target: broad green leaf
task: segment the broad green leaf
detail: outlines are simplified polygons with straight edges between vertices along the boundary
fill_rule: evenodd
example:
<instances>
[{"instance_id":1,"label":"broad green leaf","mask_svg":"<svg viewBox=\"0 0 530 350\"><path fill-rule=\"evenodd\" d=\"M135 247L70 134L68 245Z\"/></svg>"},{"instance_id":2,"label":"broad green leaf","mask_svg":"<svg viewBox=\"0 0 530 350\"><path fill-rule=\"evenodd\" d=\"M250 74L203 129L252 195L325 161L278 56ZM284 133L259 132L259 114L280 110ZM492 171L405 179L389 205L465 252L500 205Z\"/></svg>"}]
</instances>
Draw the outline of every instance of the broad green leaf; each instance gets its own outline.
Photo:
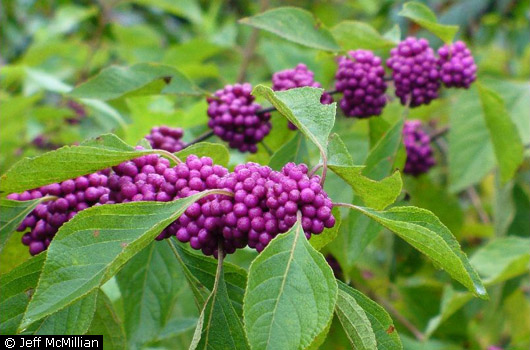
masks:
<instances>
[{"instance_id":1,"label":"broad green leaf","mask_svg":"<svg viewBox=\"0 0 530 350\"><path fill-rule=\"evenodd\" d=\"M413 1L414 2L408 2L403 5L403 9L399 13L399 15L410 19L419 25L436 35L446 43L451 43L459 28L453 25L445 25L438 23L436 16L427 6L421 3Z\"/></svg>"},{"instance_id":2,"label":"broad green leaf","mask_svg":"<svg viewBox=\"0 0 530 350\"><path fill-rule=\"evenodd\" d=\"M337 286L331 269L321 254L314 250L305 238L300 222L297 222L288 232L278 235L252 263L250 268L247 289L244 300L243 313L245 322L245 326L250 344L253 349L303 349L309 346L313 341L327 326L332 317L337 295Z\"/></svg>"},{"instance_id":3,"label":"broad green leaf","mask_svg":"<svg viewBox=\"0 0 530 350\"><path fill-rule=\"evenodd\" d=\"M169 246L160 242L151 242L148 246L128 261L121 271L116 276L116 280L120 288L123 300L124 314L123 321L128 343L131 348L140 348L146 343L156 340L167 325L174 307L177 302L181 289L185 287L183 275L175 261L175 257Z\"/></svg>"},{"instance_id":4,"label":"broad green leaf","mask_svg":"<svg viewBox=\"0 0 530 350\"><path fill-rule=\"evenodd\" d=\"M294 162L299 163L298 159L300 154L304 147L304 140L301 134L302 133L298 133L287 142L272 155L269 162L269 165L272 169L280 171L283 166L289 162Z\"/></svg>"},{"instance_id":5,"label":"broad green leaf","mask_svg":"<svg viewBox=\"0 0 530 350\"><path fill-rule=\"evenodd\" d=\"M294 124L307 137L318 147L323 157L325 157L327 149L328 138L335 122L336 103L328 105L324 105L320 103L320 98L324 90L316 88L306 87L275 92L271 89L263 85L259 85L254 88L252 93L257 96L264 97L285 117Z\"/></svg>"},{"instance_id":6,"label":"broad green leaf","mask_svg":"<svg viewBox=\"0 0 530 350\"><path fill-rule=\"evenodd\" d=\"M96 300L98 292L99 291L95 290L63 309L47 317L34 332L34 334L45 335L54 335L58 334L67 335L77 335L86 333L91 325L96 309Z\"/></svg>"},{"instance_id":7,"label":"broad green leaf","mask_svg":"<svg viewBox=\"0 0 530 350\"><path fill-rule=\"evenodd\" d=\"M217 277L211 293L206 302L199 318L192 341L189 350L202 349L250 349L246 337L242 322L233 307L229 297L224 279L222 266L217 272Z\"/></svg>"},{"instance_id":8,"label":"broad green leaf","mask_svg":"<svg viewBox=\"0 0 530 350\"><path fill-rule=\"evenodd\" d=\"M79 146L66 146L33 158L25 158L13 165L5 174L0 177L0 186L3 192L11 193L34 188L44 185L69 179L94 172L146 154L155 153L168 153L160 150L136 150L132 147L127 145L114 135L104 135L93 140L88 141Z\"/></svg>"},{"instance_id":9,"label":"broad green leaf","mask_svg":"<svg viewBox=\"0 0 530 350\"><path fill-rule=\"evenodd\" d=\"M437 267L445 270L454 278L476 295L484 299L488 297L485 289L478 275L473 268L464 252L462 251L458 242L449 230L439 220L434 214L427 210L415 207L395 207L385 211L376 211L366 208L354 206L355 209L368 216L396 234L418 250L431 258Z\"/></svg>"},{"instance_id":10,"label":"broad green leaf","mask_svg":"<svg viewBox=\"0 0 530 350\"><path fill-rule=\"evenodd\" d=\"M362 22L347 20L348 21L343 21L334 26L331 30L332 34L343 50L365 49L370 50L387 49L395 46L395 43L384 37L379 33L369 24Z\"/></svg>"},{"instance_id":11,"label":"broad green leaf","mask_svg":"<svg viewBox=\"0 0 530 350\"><path fill-rule=\"evenodd\" d=\"M4 245L26 216L40 203L47 200L53 199L53 197L46 197L27 201L18 201L1 198L0 201L0 251L3 249Z\"/></svg>"},{"instance_id":12,"label":"broad green leaf","mask_svg":"<svg viewBox=\"0 0 530 350\"><path fill-rule=\"evenodd\" d=\"M183 333L195 328L198 320L197 318L182 318L174 318L168 321L164 329L158 334L157 340L170 339Z\"/></svg>"},{"instance_id":13,"label":"broad green leaf","mask_svg":"<svg viewBox=\"0 0 530 350\"><path fill-rule=\"evenodd\" d=\"M192 288L195 286L201 289L201 295L209 295L214 286L217 264L215 259L201 255L193 253L178 244L176 246L177 258L185 270L185 274ZM238 315L242 315L243 298L247 282L247 275L245 270L232 263L224 262L223 266L225 283L232 304ZM199 309L202 309L206 299L200 298L198 302ZM196 291L194 291L196 298L198 297Z\"/></svg>"},{"instance_id":14,"label":"broad green leaf","mask_svg":"<svg viewBox=\"0 0 530 350\"><path fill-rule=\"evenodd\" d=\"M385 309L357 290L352 288L341 281L337 280L338 286L340 291L347 294L354 299L363 310L371 324L371 326L377 342L377 349L382 350L398 350L403 349L400 338L394 326L392 319L385 310Z\"/></svg>"},{"instance_id":15,"label":"broad green leaf","mask_svg":"<svg viewBox=\"0 0 530 350\"><path fill-rule=\"evenodd\" d=\"M97 75L87 81L76 87L70 93L71 97L104 100L110 100L118 98L126 94L139 90L154 81L169 77L171 78L170 84L164 88L163 92L190 95L196 95L198 91L191 81L176 69L171 66L163 65L152 63L141 63L128 67L124 67L112 66L104 69Z\"/></svg>"},{"instance_id":16,"label":"broad green leaf","mask_svg":"<svg viewBox=\"0 0 530 350\"><path fill-rule=\"evenodd\" d=\"M495 161L495 156L493 152L493 148L488 130L486 126L480 101L476 88L472 87L468 90L459 92L454 102L450 105L449 118L450 128L448 136L448 156L449 178L449 190L454 193L458 192L472 185L477 183L494 167Z\"/></svg>"},{"instance_id":17,"label":"broad green leaf","mask_svg":"<svg viewBox=\"0 0 530 350\"><path fill-rule=\"evenodd\" d=\"M45 254L40 254L23 263L7 273L0 276L0 311L0 334L6 335L11 334L16 334L24 313L36 287L43 265L45 258Z\"/></svg>"},{"instance_id":18,"label":"broad green leaf","mask_svg":"<svg viewBox=\"0 0 530 350\"><path fill-rule=\"evenodd\" d=\"M335 312L343 327L346 334L352 345L355 349L377 350L375 335L370 322L367 316L363 310L352 296L339 288L337 302L335 308Z\"/></svg>"},{"instance_id":19,"label":"broad green leaf","mask_svg":"<svg viewBox=\"0 0 530 350\"><path fill-rule=\"evenodd\" d=\"M205 191L190 197L166 203L156 202L141 202L105 205L90 208L80 212L76 216L61 227L47 250L47 257L38 286L25 314L20 329L26 328L31 324L71 304L100 286L117 273L120 268L130 259L149 244L165 227L175 220L195 201L217 191Z\"/></svg>"},{"instance_id":20,"label":"broad green leaf","mask_svg":"<svg viewBox=\"0 0 530 350\"><path fill-rule=\"evenodd\" d=\"M279 7L254 16L241 19L239 22L245 24L270 32L287 40L306 46L317 49L329 51L338 51L340 48L329 31L324 27L322 23L309 12L300 8L290 7Z\"/></svg>"},{"instance_id":21,"label":"broad green leaf","mask_svg":"<svg viewBox=\"0 0 530 350\"><path fill-rule=\"evenodd\" d=\"M501 182L506 183L509 179L513 177L517 169L523 160L524 148L516 128L507 112L502 98L495 92L478 83L478 89L486 125L489 131L494 151L500 170Z\"/></svg>"},{"instance_id":22,"label":"broad green leaf","mask_svg":"<svg viewBox=\"0 0 530 350\"><path fill-rule=\"evenodd\" d=\"M337 236L340 228L341 222L341 216L340 211L338 207L334 207L332 210L332 213L336 220L335 225L331 228L325 228L323 232L317 235L312 235L309 241L313 248L319 251L328 244L334 240Z\"/></svg>"},{"instance_id":23,"label":"broad green leaf","mask_svg":"<svg viewBox=\"0 0 530 350\"><path fill-rule=\"evenodd\" d=\"M106 295L101 291L99 291L97 296L96 309L91 325L86 334L89 335L103 335L103 340L105 349L114 350L125 350L127 345L124 330L121 322L118 318L113 308L112 303Z\"/></svg>"},{"instance_id":24,"label":"broad green leaf","mask_svg":"<svg viewBox=\"0 0 530 350\"><path fill-rule=\"evenodd\" d=\"M489 243L477 250L470 260L472 264L483 278L486 285L489 285L501 282L517 276L526 272L529 270L530 256L530 239L520 237L510 236L508 237L498 238L489 242Z\"/></svg>"},{"instance_id":25,"label":"broad green leaf","mask_svg":"<svg viewBox=\"0 0 530 350\"><path fill-rule=\"evenodd\" d=\"M200 142L192 145L182 150L175 153L176 156L183 161L185 160L187 156L192 154L199 157L206 156L212 158L214 164L216 164L224 166L228 166L230 155L228 150L223 144L215 143L204 142Z\"/></svg>"},{"instance_id":26,"label":"broad green leaf","mask_svg":"<svg viewBox=\"0 0 530 350\"><path fill-rule=\"evenodd\" d=\"M353 165L353 161L347 150L345 145L337 134L333 134L330 138L328 146L328 154L329 158L328 163L329 168L338 175L353 188L354 192L361 197L366 206L379 210L383 209L394 202L401 192L402 182L399 171L394 172L394 174L379 181L373 180L361 174L365 167Z\"/></svg>"}]
</instances>

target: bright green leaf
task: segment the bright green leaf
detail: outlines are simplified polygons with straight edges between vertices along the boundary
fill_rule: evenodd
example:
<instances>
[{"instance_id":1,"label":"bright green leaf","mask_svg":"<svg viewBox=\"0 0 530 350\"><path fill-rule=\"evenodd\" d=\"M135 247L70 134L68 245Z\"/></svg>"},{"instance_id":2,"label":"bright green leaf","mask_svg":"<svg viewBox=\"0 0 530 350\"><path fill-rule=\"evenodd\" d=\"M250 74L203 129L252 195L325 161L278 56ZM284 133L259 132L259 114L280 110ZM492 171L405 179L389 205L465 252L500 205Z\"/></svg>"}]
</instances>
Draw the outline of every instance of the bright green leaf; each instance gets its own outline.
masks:
<instances>
[{"instance_id":1,"label":"bright green leaf","mask_svg":"<svg viewBox=\"0 0 530 350\"><path fill-rule=\"evenodd\" d=\"M439 220L434 214L427 210L415 207L395 207L385 211L376 211L366 208L354 206L355 209L368 216L396 234L418 250L431 258L437 267L445 270L455 279L461 283L476 295L482 298L487 298L487 293L478 275L473 268L464 252L462 251L458 242L449 230Z\"/></svg>"},{"instance_id":2,"label":"bright green leaf","mask_svg":"<svg viewBox=\"0 0 530 350\"><path fill-rule=\"evenodd\" d=\"M183 161L185 160L187 156L192 154L199 157L206 156L212 158L214 164L225 166L228 166L230 155L228 150L223 144L215 143L204 142L200 142L192 145L182 150L175 153L176 156Z\"/></svg>"},{"instance_id":3,"label":"bright green leaf","mask_svg":"<svg viewBox=\"0 0 530 350\"><path fill-rule=\"evenodd\" d=\"M426 5L418 2L408 2L403 5L403 9L399 13L399 15L409 18L416 23L434 34L447 43L451 43L459 28L453 25L445 25L438 23L436 16Z\"/></svg>"},{"instance_id":4,"label":"bright green leaf","mask_svg":"<svg viewBox=\"0 0 530 350\"><path fill-rule=\"evenodd\" d=\"M333 35L343 50L365 49L370 50L387 49L392 47L396 44L382 36L371 25L362 22L347 20L339 23L332 28L331 31Z\"/></svg>"},{"instance_id":5,"label":"bright green leaf","mask_svg":"<svg viewBox=\"0 0 530 350\"><path fill-rule=\"evenodd\" d=\"M300 8L290 7L279 7L254 16L241 19L239 22L245 24L268 31L285 39L309 47L329 51L338 51L340 48L329 31L324 27L322 23L309 12Z\"/></svg>"},{"instance_id":6,"label":"bright green leaf","mask_svg":"<svg viewBox=\"0 0 530 350\"><path fill-rule=\"evenodd\" d=\"M207 191L186 198L166 203L158 202L139 202L96 206L80 212L61 227L48 248L46 262L36 291L29 305L20 328L23 329L42 318L64 308L100 286L114 275L127 261L144 248L169 224L174 221L196 200L217 191Z\"/></svg>"},{"instance_id":7,"label":"bright green leaf","mask_svg":"<svg viewBox=\"0 0 530 350\"><path fill-rule=\"evenodd\" d=\"M339 288L337 302L335 308L335 312L343 327L346 334L352 345L356 349L377 350L375 335L371 326L371 324L363 310L352 296Z\"/></svg>"},{"instance_id":8,"label":"bright green leaf","mask_svg":"<svg viewBox=\"0 0 530 350\"><path fill-rule=\"evenodd\" d=\"M504 183L513 177L517 169L523 160L524 148L515 126L507 112L502 98L495 92L478 83L478 89L480 98L482 105L485 121L489 131L494 150L500 170L501 182Z\"/></svg>"},{"instance_id":9,"label":"bright green leaf","mask_svg":"<svg viewBox=\"0 0 530 350\"><path fill-rule=\"evenodd\" d=\"M303 349L309 346L313 341L327 326L332 316L337 296L337 286L331 269L321 254L314 250L305 238L299 221L286 233L278 235L252 263L250 269L247 290L245 296L243 310L245 325L249 341L253 349Z\"/></svg>"}]
</instances>

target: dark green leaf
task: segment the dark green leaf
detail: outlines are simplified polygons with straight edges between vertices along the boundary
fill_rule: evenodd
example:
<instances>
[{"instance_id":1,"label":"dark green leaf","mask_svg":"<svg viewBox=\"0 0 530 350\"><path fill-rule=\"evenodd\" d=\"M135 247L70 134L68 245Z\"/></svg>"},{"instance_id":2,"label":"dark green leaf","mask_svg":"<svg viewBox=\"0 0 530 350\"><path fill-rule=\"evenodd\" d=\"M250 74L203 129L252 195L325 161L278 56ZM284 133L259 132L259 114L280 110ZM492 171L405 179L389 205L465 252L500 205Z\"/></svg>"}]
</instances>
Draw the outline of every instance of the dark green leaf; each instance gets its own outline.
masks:
<instances>
[{"instance_id":1,"label":"dark green leaf","mask_svg":"<svg viewBox=\"0 0 530 350\"><path fill-rule=\"evenodd\" d=\"M524 148L515 126L507 112L502 98L495 92L478 83L478 89L480 98L482 105L485 121L489 131L494 150L500 170L501 182L504 183L514 176L517 169L523 160Z\"/></svg>"},{"instance_id":2,"label":"dark green leaf","mask_svg":"<svg viewBox=\"0 0 530 350\"><path fill-rule=\"evenodd\" d=\"M408 2L404 4L403 9L399 13L399 15L409 18L416 23L434 34L447 43L451 43L455 35L458 31L458 26L450 25L445 25L438 23L436 16L428 7L421 3L417 2Z\"/></svg>"},{"instance_id":3,"label":"dark green leaf","mask_svg":"<svg viewBox=\"0 0 530 350\"><path fill-rule=\"evenodd\" d=\"M28 201L18 201L0 198L0 251L2 250L5 244L12 234L28 214L40 203L53 198L54 197L46 197Z\"/></svg>"},{"instance_id":4,"label":"dark green leaf","mask_svg":"<svg viewBox=\"0 0 530 350\"><path fill-rule=\"evenodd\" d=\"M107 296L102 291L98 291L96 306L96 310L93 319L92 323L87 333L89 335L103 335L104 349L115 350L126 349L126 341L123 327L114 310L111 302Z\"/></svg>"},{"instance_id":5,"label":"dark green leaf","mask_svg":"<svg viewBox=\"0 0 530 350\"><path fill-rule=\"evenodd\" d=\"M415 207L395 207L385 211L375 211L370 209L355 206L355 209L368 216L396 234L418 250L432 259L436 266L445 270L455 279L461 283L476 295L482 298L487 298L487 293L478 275L473 268L464 252L462 251L458 242L449 230L439 220L434 214L427 210Z\"/></svg>"},{"instance_id":6,"label":"dark green leaf","mask_svg":"<svg viewBox=\"0 0 530 350\"><path fill-rule=\"evenodd\" d=\"M318 49L330 51L338 51L340 48L329 31L324 27L322 23L309 12L300 8L290 7L279 7L251 17L241 19L240 23L246 24L270 32L290 41L306 46Z\"/></svg>"},{"instance_id":7,"label":"dark green leaf","mask_svg":"<svg viewBox=\"0 0 530 350\"><path fill-rule=\"evenodd\" d=\"M76 216L61 227L48 248L46 262L36 291L29 305L20 328L24 329L34 322L71 304L100 286L114 275L127 261L144 248L170 223L177 219L193 202L216 191L206 191L199 194L171 202L139 202L96 206L80 212Z\"/></svg>"},{"instance_id":8,"label":"dark green leaf","mask_svg":"<svg viewBox=\"0 0 530 350\"><path fill-rule=\"evenodd\" d=\"M365 49L370 50L387 49L392 47L396 44L382 36L370 25L362 22L347 20L339 23L332 28L331 31L333 35L343 50Z\"/></svg>"},{"instance_id":9,"label":"dark green leaf","mask_svg":"<svg viewBox=\"0 0 530 350\"><path fill-rule=\"evenodd\" d=\"M332 316L337 296L337 286L331 269L321 254L314 250L305 238L299 221L288 232L277 236L253 262L250 268L247 290L245 296L243 310L245 325L249 341L252 347L258 349L302 349L308 347L313 341L327 326Z\"/></svg>"},{"instance_id":10,"label":"dark green leaf","mask_svg":"<svg viewBox=\"0 0 530 350\"><path fill-rule=\"evenodd\" d=\"M379 305L363 294L340 281L337 281L339 290L347 294L354 299L363 310L371 324L377 343L377 349L382 350L398 350L403 349L400 338L394 327L393 321L384 308Z\"/></svg>"}]
</instances>

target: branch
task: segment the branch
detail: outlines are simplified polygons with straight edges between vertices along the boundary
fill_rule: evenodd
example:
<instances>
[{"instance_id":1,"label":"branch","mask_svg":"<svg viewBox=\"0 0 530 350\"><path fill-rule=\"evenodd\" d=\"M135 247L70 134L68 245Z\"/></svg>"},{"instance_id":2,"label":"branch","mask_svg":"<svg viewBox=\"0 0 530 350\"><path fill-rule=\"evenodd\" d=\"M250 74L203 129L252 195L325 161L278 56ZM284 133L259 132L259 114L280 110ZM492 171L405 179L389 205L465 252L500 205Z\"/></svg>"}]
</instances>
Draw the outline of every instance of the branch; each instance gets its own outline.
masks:
<instances>
[{"instance_id":1,"label":"branch","mask_svg":"<svg viewBox=\"0 0 530 350\"><path fill-rule=\"evenodd\" d=\"M204 133L192 141L185 145L182 149L186 148L194 144L204 141L214 135L213 129Z\"/></svg>"}]
</instances>

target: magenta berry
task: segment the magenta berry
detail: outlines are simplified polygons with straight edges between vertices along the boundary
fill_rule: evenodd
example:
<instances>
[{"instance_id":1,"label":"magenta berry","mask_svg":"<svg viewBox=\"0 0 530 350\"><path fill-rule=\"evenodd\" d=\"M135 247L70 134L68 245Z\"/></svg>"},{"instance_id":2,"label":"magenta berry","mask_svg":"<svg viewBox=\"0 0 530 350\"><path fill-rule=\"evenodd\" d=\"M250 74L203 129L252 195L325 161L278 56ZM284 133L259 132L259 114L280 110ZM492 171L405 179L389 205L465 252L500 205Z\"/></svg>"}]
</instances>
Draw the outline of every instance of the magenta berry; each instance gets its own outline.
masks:
<instances>
[{"instance_id":1,"label":"magenta berry","mask_svg":"<svg viewBox=\"0 0 530 350\"><path fill-rule=\"evenodd\" d=\"M477 69L472 54L463 41L458 41L451 45L445 45L438 49L438 64L440 68L440 78L445 87L465 88L467 89L476 79L476 71Z\"/></svg>"},{"instance_id":2,"label":"magenta berry","mask_svg":"<svg viewBox=\"0 0 530 350\"><path fill-rule=\"evenodd\" d=\"M257 152L257 143L261 141L270 131L271 127L270 121L270 113L256 113L262 108L259 104L254 102L255 98L251 95L252 87L249 83L241 84L228 85L218 91L211 97L207 98L208 106L209 126L217 136L229 143L229 147L238 149L242 152L248 152L253 153Z\"/></svg>"},{"instance_id":3,"label":"magenta berry","mask_svg":"<svg viewBox=\"0 0 530 350\"><path fill-rule=\"evenodd\" d=\"M338 62L339 66L336 75L336 89L344 94L340 102L340 106L344 113L348 117L365 118L380 115L386 103L386 99L385 92L387 87L384 78L384 69L381 62L381 58L366 50L348 51L348 56L339 57Z\"/></svg>"},{"instance_id":4,"label":"magenta berry","mask_svg":"<svg viewBox=\"0 0 530 350\"><path fill-rule=\"evenodd\" d=\"M293 69L288 69L277 72L273 74L272 79L273 84L272 89L276 91L281 91L288 90L293 88L306 87L306 86L311 87L321 88L321 83L314 81L314 73L310 70L309 70L305 64L300 63ZM324 92L321 97L321 104L329 104L333 102L332 96L328 93ZM290 122L288 122L288 127L292 130L297 130L296 126Z\"/></svg>"},{"instance_id":5,"label":"magenta berry","mask_svg":"<svg viewBox=\"0 0 530 350\"><path fill-rule=\"evenodd\" d=\"M416 176L427 172L435 163L435 161L430 143L430 136L422 129L421 122L417 120L409 120L411 121L406 121L403 130L403 141L406 149L407 157L404 172Z\"/></svg>"},{"instance_id":6,"label":"magenta berry","mask_svg":"<svg viewBox=\"0 0 530 350\"><path fill-rule=\"evenodd\" d=\"M391 56L386 62L387 66L392 70L392 76L395 87L395 93L403 105L410 104L410 107L415 107L429 103L438 97L438 91L440 87L439 74L436 57L427 40L409 37L391 50Z\"/></svg>"},{"instance_id":7,"label":"magenta berry","mask_svg":"<svg viewBox=\"0 0 530 350\"><path fill-rule=\"evenodd\" d=\"M185 144L181 139L183 135L183 130L180 128L173 128L166 126L162 126L158 127L153 127L150 133L144 137L150 142L152 149L160 149L165 150L172 153L179 151L184 148Z\"/></svg>"}]
</instances>

